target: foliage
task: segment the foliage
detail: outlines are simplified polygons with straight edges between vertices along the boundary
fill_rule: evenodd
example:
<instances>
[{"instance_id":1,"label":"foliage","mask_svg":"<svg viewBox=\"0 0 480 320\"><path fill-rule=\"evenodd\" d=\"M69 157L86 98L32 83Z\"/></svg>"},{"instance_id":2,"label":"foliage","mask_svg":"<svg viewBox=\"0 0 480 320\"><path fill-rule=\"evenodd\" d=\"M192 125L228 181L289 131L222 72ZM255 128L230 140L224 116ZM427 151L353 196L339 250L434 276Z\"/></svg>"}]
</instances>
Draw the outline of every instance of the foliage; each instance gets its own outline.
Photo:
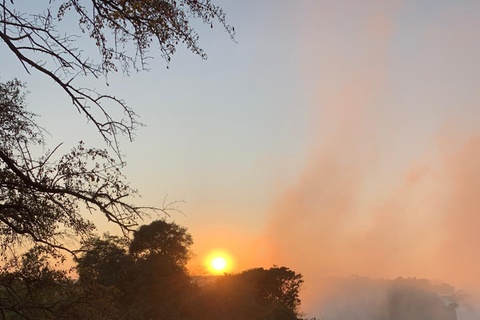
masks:
<instances>
[{"instance_id":1,"label":"foliage","mask_svg":"<svg viewBox=\"0 0 480 320\"><path fill-rule=\"evenodd\" d=\"M130 271L132 267L133 261L127 253L125 248L127 244L124 239L106 234L102 239L97 237L91 239L85 242L83 249L84 253L76 259L77 265L77 273L82 282L89 283L95 283L102 286L107 287L113 286L118 287L122 284Z\"/></svg>"},{"instance_id":2,"label":"foliage","mask_svg":"<svg viewBox=\"0 0 480 320\"><path fill-rule=\"evenodd\" d=\"M299 308L300 303L299 294L300 287L303 282L302 275L295 272L285 267L273 267L269 269L259 268L248 270L238 274L232 274L223 276L218 278L214 285L208 288L211 299L205 312L208 316L202 319L227 319L238 320L242 319L287 320L293 320L300 319Z\"/></svg>"},{"instance_id":3,"label":"foliage","mask_svg":"<svg viewBox=\"0 0 480 320\"><path fill-rule=\"evenodd\" d=\"M124 165L108 155L105 150L86 148L82 142L68 153L53 161L51 151L35 157L31 149L44 146L42 131L34 122L34 115L26 110L22 84L15 80L0 85L0 119L5 121L0 121L0 227L1 255L6 254L8 246L28 240L47 245L54 248L65 248L62 242L66 236L76 235L85 238L91 235L94 225L80 214L84 208L92 212L97 210L103 213L107 219L127 230L135 224L135 219L140 216L143 208L125 202L124 198L135 195L136 191L128 185L120 171Z\"/></svg>"},{"instance_id":4,"label":"foliage","mask_svg":"<svg viewBox=\"0 0 480 320\"><path fill-rule=\"evenodd\" d=\"M196 289L191 278L183 267L172 263L173 260L161 255L154 254L144 259L138 260L134 265L130 279L131 281L127 290L127 295L131 304L131 311L126 318L130 319L185 319L191 312L190 298Z\"/></svg>"},{"instance_id":5,"label":"foliage","mask_svg":"<svg viewBox=\"0 0 480 320\"><path fill-rule=\"evenodd\" d=\"M435 320L456 320L456 313L457 303L450 301L447 306L441 296L432 290L433 286L426 280L397 278L391 285L388 291L388 296L387 300L388 312L392 320L408 319ZM445 300L451 300L449 299L445 297Z\"/></svg>"},{"instance_id":6,"label":"foliage","mask_svg":"<svg viewBox=\"0 0 480 320\"><path fill-rule=\"evenodd\" d=\"M298 292L302 282L302 276L285 267L259 268L220 277L213 283L201 285L196 279L188 274L185 265L188 259L192 240L186 229L175 224L161 220L139 228L133 239L116 237L107 234L100 238L96 237L84 242L82 254L78 256L76 270L79 277L77 282L70 280L65 272L54 269L49 263L53 258L43 247L38 247L24 255L20 264L15 266L15 259L0 275L0 319L72 319L185 320L255 319L276 320L297 320L299 304ZM130 250L136 242L140 251Z\"/></svg>"},{"instance_id":7,"label":"foliage","mask_svg":"<svg viewBox=\"0 0 480 320\"><path fill-rule=\"evenodd\" d=\"M53 257L49 256L42 248L37 247L24 254L20 262L16 260L10 260L8 265L0 273L0 319L114 319L116 313L110 291L104 288L96 286L81 286L67 277L65 271L60 271L48 263ZM21 265L16 266L17 262Z\"/></svg>"},{"instance_id":8,"label":"foliage","mask_svg":"<svg viewBox=\"0 0 480 320\"><path fill-rule=\"evenodd\" d=\"M130 254L137 258L152 255L161 255L173 259L173 263L180 266L184 266L190 257L190 251L189 249L193 242L191 235L187 233L187 229L174 223L169 223L164 220L157 220L148 225L141 226L135 233L129 248Z\"/></svg>"},{"instance_id":9,"label":"foliage","mask_svg":"<svg viewBox=\"0 0 480 320\"><path fill-rule=\"evenodd\" d=\"M186 315L190 313L190 305L187 300L195 290L192 280L188 274L185 265L190 257L190 248L193 243L192 237L185 228L174 223L163 220L157 220L148 225L141 226L135 233L129 247L129 253L135 261L131 285L129 289L136 313L136 318L155 319L161 315L161 319L185 319Z\"/></svg>"},{"instance_id":10,"label":"foliage","mask_svg":"<svg viewBox=\"0 0 480 320\"><path fill-rule=\"evenodd\" d=\"M96 238L87 242L84 247L85 252L77 260L77 268L80 283L92 284L112 289L116 292L115 297L116 307L125 319L157 319L161 314L164 319L182 319L185 314L189 312L188 298L195 290L192 280L186 271L185 264L188 260L192 239L186 228L181 227L174 223L159 220L138 228L132 241L106 235L102 239Z\"/></svg>"},{"instance_id":11,"label":"foliage","mask_svg":"<svg viewBox=\"0 0 480 320\"><path fill-rule=\"evenodd\" d=\"M34 14L17 11L14 0L0 2L0 38L28 72L33 69L52 79L72 100L73 105L91 121L107 142L118 152L117 133L126 134L131 140L133 131L138 124L135 112L122 100L111 95L97 92L91 88L83 88L75 84L75 78L81 75L97 77L106 76L109 72L121 69L127 73L132 68L137 70L145 68L149 49L155 42L163 58L169 62L179 43L183 43L194 53L206 59L205 54L198 44L199 36L191 26L192 20L198 19L204 23L212 26L216 20L233 39L234 29L226 23L225 12L209 0L81 0L45 1L45 10ZM68 21L77 19L80 33L86 33L94 42L99 51L101 61L97 62L91 57L85 57L76 45L81 37L77 34L63 34L58 30L62 21L68 14ZM122 119L115 119L105 106L112 102L117 105L126 116Z\"/></svg>"}]
</instances>

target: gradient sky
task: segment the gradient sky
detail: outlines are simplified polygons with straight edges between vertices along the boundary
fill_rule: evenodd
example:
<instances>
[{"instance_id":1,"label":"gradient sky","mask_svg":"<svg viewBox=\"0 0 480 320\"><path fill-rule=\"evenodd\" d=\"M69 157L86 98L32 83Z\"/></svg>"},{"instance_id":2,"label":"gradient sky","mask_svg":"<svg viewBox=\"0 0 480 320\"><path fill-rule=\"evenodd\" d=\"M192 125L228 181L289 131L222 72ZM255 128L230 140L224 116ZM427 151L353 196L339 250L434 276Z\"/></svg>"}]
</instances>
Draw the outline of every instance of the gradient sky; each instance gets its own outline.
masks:
<instances>
[{"instance_id":1,"label":"gradient sky","mask_svg":"<svg viewBox=\"0 0 480 320\"><path fill-rule=\"evenodd\" d=\"M133 73L128 77L111 75L106 89L105 81L79 80L123 97L140 116L146 126L139 129L134 143L121 143L128 165L125 171L130 181L143 194L142 203L161 206L164 198L186 200L179 208L186 214L172 214L171 219L189 228L194 238L195 266L213 249L227 250L235 261L234 271L259 266L284 265L304 274L307 282L304 298L306 311L313 310L316 278L328 275L348 276L353 273L376 277L416 276L444 280L463 287L480 287L479 215L480 195L480 107L480 2L456 0L367 1L313 0L291 1L219 1L237 33L235 44L218 25L213 29L199 25L200 41L209 58L205 61L181 48L173 58L170 68L153 51L149 72ZM27 75L10 53L1 48L2 82L14 76L28 83L30 108L41 116L40 122L51 134L51 147L64 140L66 150L80 140L102 146L100 138L76 111L56 86L37 74ZM100 230L110 230L111 226L99 220Z\"/></svg>"}]
</instances>

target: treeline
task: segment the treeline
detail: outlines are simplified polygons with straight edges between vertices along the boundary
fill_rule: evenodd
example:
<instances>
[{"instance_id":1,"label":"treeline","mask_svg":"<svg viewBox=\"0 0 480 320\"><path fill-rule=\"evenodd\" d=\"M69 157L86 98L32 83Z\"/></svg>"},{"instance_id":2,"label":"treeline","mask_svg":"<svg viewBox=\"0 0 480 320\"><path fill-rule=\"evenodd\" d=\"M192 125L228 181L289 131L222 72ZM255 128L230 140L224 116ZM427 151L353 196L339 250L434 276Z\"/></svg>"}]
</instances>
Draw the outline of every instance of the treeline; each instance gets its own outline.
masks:
<instances>
[{"instance_id":1,"label":"treeline","mask_svg":"<svg viewBox=\"0 0 480 320\"><path fill-rule=\"evenodd\" d=\"M300 319L299 309L300 301L298 295L303 276L285 267L258 268L218 277L213 281L203 282L187 273L186 264L191 256L190 247L194 241L186 229L174 223L159 220L138 229L130 240L108 235L91 239L83 245L82 254L77 255L75 269L78 279L69 278L66 271L58 271L52 252L40 247L32 249L20 258L6 262L0 275L0 319L114 319L223 320L293 320Z\"/></svg>"},{"instance_id":2,"label":"treeline","mask_svg":"<svg viewBox=\"0 0 480 320\"><path fill-rule=\"evenodd\" d=\"M457 309L467 304L464 296L457 291L452 285L444 284L436 285L425 279L409 278L398 278L394 280L381 279L377 280L364 277L353 276L349 278L325 278L322 282L316 284L321 288L323 297L319 298L317 315L318 319L333 320L344 320L348 319L367 320L457 320ZM459 319L478 319L468 317Z\"/></svg>"}]
</instances>

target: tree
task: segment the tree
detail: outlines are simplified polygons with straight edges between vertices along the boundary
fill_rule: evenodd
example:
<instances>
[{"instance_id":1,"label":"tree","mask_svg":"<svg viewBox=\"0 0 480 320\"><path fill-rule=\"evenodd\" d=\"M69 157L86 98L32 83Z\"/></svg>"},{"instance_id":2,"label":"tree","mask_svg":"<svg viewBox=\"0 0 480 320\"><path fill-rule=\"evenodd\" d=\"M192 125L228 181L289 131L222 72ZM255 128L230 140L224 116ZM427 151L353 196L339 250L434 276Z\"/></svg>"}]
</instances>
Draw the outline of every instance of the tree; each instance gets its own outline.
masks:
<instances>
[{"instance_id":1,"label":"tree","mask_svg":"<svg viewBox=\"0 0 480 320\"><path fill-rule=\"evenodd\" d=\"M133 275L129 290L131 299L137 312L131 319L187 319L191 312L191 304L189 300L196 288L186 269L186 264L191 257L190 248L193 243L192 236L188 233L186 228L180 226L173 222L168 222L164 220L157 220L148 225L141 226L135 233L129 247L129 253L135 260Z\"/></svg>"},{"instance_id":2,"label":"tree","mask_svg":"<svg viewBox=\"0 0 480 320\"><path fill-rule=\"evenodd\" d=\"M116 311L114 307L111 290L97 286L87 285L80 285L68 278L66 271L61 271L50 265L52 257L39 247L35 247L23 255L18 265L6 265L0 272L0 319L29 319L33 320L44 319L100 319L104 320L116 318Z\"/></svg>"},{"instance_id":3,"label":"tree","mask_svg":"<svg viewBox=\"0 0 480 320\"><path fill-rule=\"evenodd\" d=\"M318 305L318 319L347 319L370 320L396 319L423 320L457 320L456 309L463 302L454 287L446 284L436 285L425 279L409 278L398 278L394 280L380 279L372 279L355 275L347 278L338 278L332 277L324 278L319 285L328 293Z\"/></svg>"},{"instance_id":4,"label":"tree","mask_svg":"<svg viewBox=\"0 0 480 320\"><path fill-rule=\"evenodd\" d=\"M392 282L387 294L387 307L389 318L393 320L408 319L417 320L457 320L456 311L458 304L455 302L451 302L449 298L456 298L454 297L443 297L434 291L434 287L427 279L406 278L408 279L398 278Z\"/></svg>"},{"instance_id":5,"label":"tree","mask_svg":"<svg viewBox=\"0 0 480 320\"><path fill-rule=\"evenodd\" d=\"M173 261L173 263L179 266L184 266L191 256L190 252L190 248L193 243L192 236L188 233L186 228L180 226L175 223L169 223L164 220L157 220L148 225L141 226L135 233L129 248L129 253L136 258L153 255L159 255L167 257Z\"/></svg>"},{"instance_id":6,"label":"tree","mask_svg":"<svg viewBox=\"0 0 480 320\"><path fill-rule=\"evenodd\" d=\"M120 171L124 164L121 157L118 142L119 135L125 135L131 140L134 131L138 124L135 112L120 98L76 85L76 79L81 76L106 77L110 72L121 70L126 73L130 70L145 69L149 47L156 43L163 58L169 62L179 43L183 43L194 53L207 58L198 43L199 36L190 25L192 19L198 19L212 26L217 21L232 38L235 30L226 23L224 11L209 0L67 0L46 2L44 11L31 15L17 11L14 0L0 1L0 39L29 74L34 70L53 80L71 99L73 106L91 122L116 154L115 158L108 155L108 151L85 147L82 142L62 157L52 156L56 149L34 157L33 147L46 145L42 129L36 125L35 116L27 110L25 104L24 85L16 80L0 84L0 225L1 256L7 252L6 248L16 243L30 241L50 247L67 249L64 245L64 236L79 235L85 238L92 235L94 225L81 214L82 208L100 212L127 232L136 226L137 218L143 215L146 208L133 205L129 199L137 193L128 185ZM76 47L77 35L59 33L58 26L66 16L78 19L79 31L91 37L99 51L100 61L82 56L82 52ZM112 102L117 105L126 117L116 119L107 109L107 105ZM163 210L172 209L167 205Z\"/></svg>"},{"instance_id":7,"label":"tree","mask_svg":"<svg viewBox=\"0 0 480 320\"><path fill-rule=\"evenodd\" d=\"M300 287L303 282L301 274L298 274L286 267L273 267L269 269L257 268L248 270L238 274L226 275L218 278L214 285L208 288L207 300L214 298L210 302L206 301L205 317L202 319L224 319L239 320L243 319L282 320L295 320L300 319L299 308L300 303L299 294Z\"/></svg>"},{"instance_id":8,"label":"tree","mask_svg":"<svg viewBox=\"0 0 480 320\"><path fill-rule=\"evenodd\" d=\"M126 248L128 245L124 239L106 234L103 238L96 237L88 240L84 245L82 249L84 253L76 259L77 265L76 269L81 282L90 283L95 283L102 286L107 287L113 286L121 290L123 285L128 285L125 281L133 265L133 260L128 254Z\"/></svg>"},{"instance_id":9,"label":"tree","mask_svg":"<svg viewBox=\"0 0 480 320\"><path fill-rule=\"evenodd\" d=\"M127 252L128 240L106 234L101 238L97 237L87 240L82 249L83 253L76 259L76 270L79 278L78 283L80 287L88 287L98 288L111 294L115 309L120 316L126 318L132 308L132 299L131 290L134 274L134 261ZM99 304L95 301L94 304Z\"/></svg>"},{"instance_id":10,"label":"tree","mask_svg":"<svg viewBox=\"0 0 480 320\"><path fill-rule=\"evenodd\" d=\"M137 124L135 113L122 100L112 96L97 93L91 89L74 86L74 79L80 74L98 77L120 69L127 73L132 69L145 69L149 47L156 42L163 58L169 62L179 43L183 43L194 53L205 59L207 56L198 44L199 38L197 33L190 25L192 20L197 18L212 26L217 20L233 39L234 29L226 23L225 12L209 0L62 0L57 8L51 7L52 0L44 12L29 16L15 10L14 0L0 2L0 37L29 73L31 69L39 71L56 82L72 100L73 105L92 122L108 143L113 145L118 152L117 133L125 133L130 139ZM63 35L57 31L57 25L70 11L78 18L80 30L94 40L99 50L101 61L97 64L89 57L84 57L75 46L77 35ZM117 103L125 114L125 119L115 119L105 110L104 103L109 100ZM97 108L102 117L96 116L91 108ZM134 52L128 52L127 47L133 44ZM53 64L48 62L53 59Z\"/></svg>"},{"instance_id":11,"label":"tree","mask_svg":"<svg viewBox=\"0 0 480 320\"><path fill-rule=\"evenodd\" d=\"M285 267L259 268L248 270L238 274L228 274L218 278L212 283L201 284L188 274L185 266L190 256L190 247L193 242L186 229L174 223L161 220L140 227L132 239L122 239L108 235L86 242L82 255L77 259L78 285L98 287L107 292L113 292L114 304L120 318L136 320L148 319L191 320L245 320L300 320L299 308L300 304L299 293L300 287L303 282L301 275Z\"/></svg>"},{"instance_id":12,"label":"tree","mask_svg":"<svg viewBox=\"0 0 480 320\"><path fill-rule=\"evenodd\" d=\"M21 83L15 80L0 85L0 225L1 255L6 254L8 246L26 239L55 248L65 248L62 243L65 236L77 235L88 238L94 228L93 224L81 215L81 205L91 211L98 209L110 220L125 228L135 224L134 219L141 215L142 208L126 203L123 199L137 192L128 186L120 172L121 165L104 150L87 148L81 143L56 161L51 160L52 152L39 157L33 157L30 148L44 145L43 132L35 123L33 114L26 110Z\"/></svg>"},{"instance_id":13,"label":"tree","mask_svg":"<svg viewBox=\"0 0 480 320\"><path fill-rule=\"evenodd\" d=\"M106 290L110 289L115 292L114 296L116 308L123 319L186 319L191 313L191 298L197 289L185 268L185 264L190 256L189 252L192 240L186 229L174 223L169 223L163 220L159 220L145 226L140 227L132 240L126 241L117 237L105 236L101 239L97 238L87 243L84 247L84 252L77 260L77 268L80 285L90 285L99 286Z\"/></svg>"}]
</instances>

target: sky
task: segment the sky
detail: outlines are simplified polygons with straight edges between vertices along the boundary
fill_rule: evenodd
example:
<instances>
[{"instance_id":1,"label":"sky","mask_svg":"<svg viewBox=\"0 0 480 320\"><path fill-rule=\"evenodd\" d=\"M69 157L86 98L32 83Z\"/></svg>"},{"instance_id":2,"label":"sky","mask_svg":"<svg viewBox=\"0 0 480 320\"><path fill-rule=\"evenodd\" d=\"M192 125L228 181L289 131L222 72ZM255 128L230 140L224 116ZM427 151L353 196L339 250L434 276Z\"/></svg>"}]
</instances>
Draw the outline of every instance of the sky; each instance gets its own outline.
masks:
<instances>
[{"instance_id":1,"label":"sky","mask_svg":"<svg viewBox=\"0 0 480 320\"><path fill-rule=\"evenodd\" d=\"M167 70L165 62L153 50L148 72L109 76L107 88L104 80L80 79L86 84L104 89L123 98L139 115L145 126L138 129L134 143L122 142L121 148L128 164L124 173L142 195L141 202L160 207L165 200L185 200L178 206L183 213L173 213L169 219L187 227L194 238L192 269L200 270L205 257L215 250L222 250L232 257L232 272L260 266L283 265L303 274L306 282L302 296L306 312L314 310L318 279L325 276L346 276L354 274L379 278L418 277L446 281L458 287L474 290L480 288L479 216L480 164L480 89L480 1L414 0L377 1L285 0L243 1L217 0L237 32L234 43L218 24L212 29L199 24L200 44L209 57L204 61L180 47ZM80 140L102 146L101 139L56 87L37 74L27 75L9 52L1 47L2 81L14 76L28 83L30 108L42 117L38 120L49 132L51 146L63 142L65 151ZM103 219L96 219L100 231L116 232ZM84 51L95 54L86 41Z\"/></svg>"}]
</instances>

